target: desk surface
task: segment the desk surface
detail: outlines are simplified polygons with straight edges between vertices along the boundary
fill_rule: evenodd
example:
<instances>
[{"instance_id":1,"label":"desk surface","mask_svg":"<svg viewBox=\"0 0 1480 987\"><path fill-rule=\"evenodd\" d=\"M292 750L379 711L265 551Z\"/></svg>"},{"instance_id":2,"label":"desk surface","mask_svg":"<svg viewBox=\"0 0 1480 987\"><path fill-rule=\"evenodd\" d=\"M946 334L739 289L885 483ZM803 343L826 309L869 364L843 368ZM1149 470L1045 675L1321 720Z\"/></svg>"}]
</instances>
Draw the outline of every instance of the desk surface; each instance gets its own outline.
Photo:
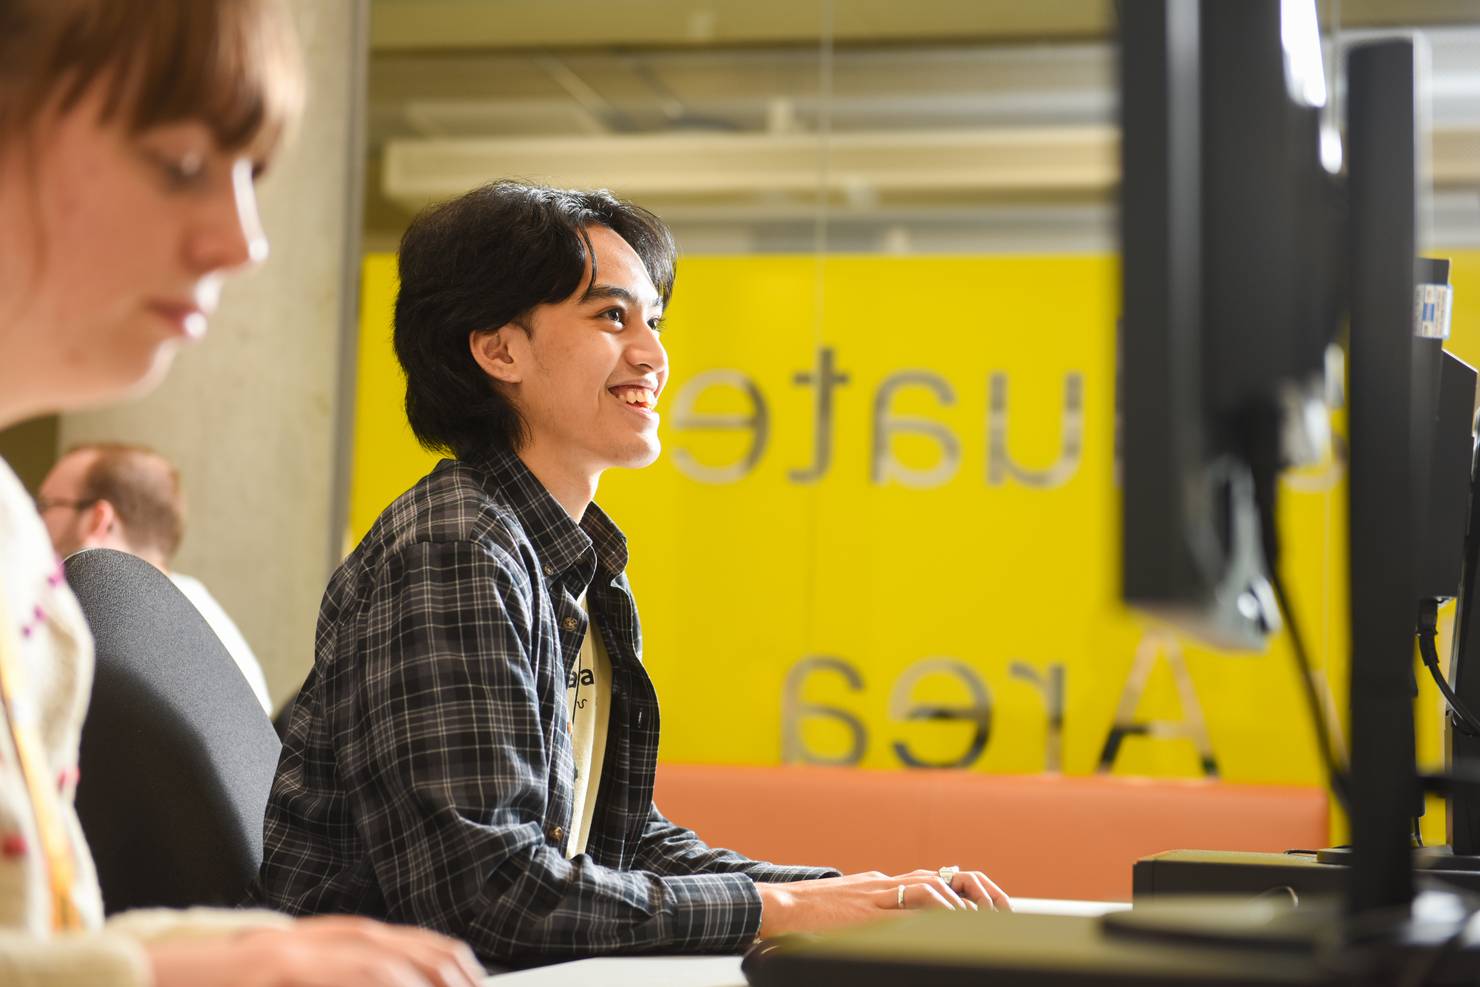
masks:
<instances>
[{"instance_id":1,"label":"desk surface","mask_svg":"<svg viewBox=\"0 0 1480 987\"><path fill-rule=\"evenodd\" d=\"M644 957L608 957L587 959L492 976L485 980L486 987L568 987L572 985L610 987L746 987L746 981L740 970L741 956L648 956Z\"/></svg>"},{"instance_id":2,"label":"desk surface","mask_svg":"<svg viewBox=\"0 0 1480 987\"><path fill-rule=\"evenodd\" d=\"M647 956L594 958L492 976L485 981L486 987L564 987L568 985L601 985L605 987L745 987L745 980L740 971L741 956ZM1023 913L1092 916L1131 907L1124 903L1093 902L1016 898L1013 902L1015 911Z\"/></svg>"}]
</instances>

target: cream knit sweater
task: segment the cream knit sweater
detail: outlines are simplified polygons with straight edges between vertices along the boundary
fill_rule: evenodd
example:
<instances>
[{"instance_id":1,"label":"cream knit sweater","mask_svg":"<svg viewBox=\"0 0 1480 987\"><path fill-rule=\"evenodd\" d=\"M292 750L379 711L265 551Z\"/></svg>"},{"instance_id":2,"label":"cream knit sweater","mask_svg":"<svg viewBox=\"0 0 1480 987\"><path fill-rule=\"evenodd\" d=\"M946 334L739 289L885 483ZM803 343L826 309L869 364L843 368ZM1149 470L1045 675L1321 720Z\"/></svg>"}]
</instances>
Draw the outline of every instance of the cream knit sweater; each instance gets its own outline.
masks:
<instances>
[{"instance_id":1,"label":"cream knit sweater","mask_svg":"<svg viewBox=\"0 0 1480 987\"><path fill-rule=\"evenodd\" d=\"M14 626L0 627L22 667L24 690L8 709L0 703L0 983L8 987L129 987L153 983L141 942L221 933L289 921L276 913L212 909L154 910L127 913L105 923L95 870L73 806L79 739L91 687L93 661L92 640L75 599L60 577L60 566L32 502L10 468L0 460L0 590ZM71 897L88 930L54 936L49 928L50 894L47 869L25 780L19 769L8 716L35 723L47 769L56 783L43 786L55 798L54 815L64 820L77 862Z\"/></svg>"}]
</instances>

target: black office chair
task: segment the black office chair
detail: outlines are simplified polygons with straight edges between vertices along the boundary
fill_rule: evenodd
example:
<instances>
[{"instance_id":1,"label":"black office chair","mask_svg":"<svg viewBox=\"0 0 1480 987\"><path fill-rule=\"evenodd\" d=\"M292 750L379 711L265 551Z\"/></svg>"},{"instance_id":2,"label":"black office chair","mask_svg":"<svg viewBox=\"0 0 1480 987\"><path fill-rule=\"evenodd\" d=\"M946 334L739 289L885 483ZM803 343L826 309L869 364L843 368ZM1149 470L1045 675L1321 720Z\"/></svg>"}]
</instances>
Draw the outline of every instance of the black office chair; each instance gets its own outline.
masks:
<instances>
[{"instance_id":1,"label":"black office chair","mask_svg":"<svg viewBox=\"0 0 1480 987\"><path fill-rule=\"evenodd\" d=\"M107 913L148 906L235 905L244 902L261 862L263 815L281 747L271 723L232 658L200 614L166 576L142 559L117 551L94 548L67 558L64 571L96 638L97 665L90 706L82 732L77 810L96 863Z\"/></svg>"}]
</instances>

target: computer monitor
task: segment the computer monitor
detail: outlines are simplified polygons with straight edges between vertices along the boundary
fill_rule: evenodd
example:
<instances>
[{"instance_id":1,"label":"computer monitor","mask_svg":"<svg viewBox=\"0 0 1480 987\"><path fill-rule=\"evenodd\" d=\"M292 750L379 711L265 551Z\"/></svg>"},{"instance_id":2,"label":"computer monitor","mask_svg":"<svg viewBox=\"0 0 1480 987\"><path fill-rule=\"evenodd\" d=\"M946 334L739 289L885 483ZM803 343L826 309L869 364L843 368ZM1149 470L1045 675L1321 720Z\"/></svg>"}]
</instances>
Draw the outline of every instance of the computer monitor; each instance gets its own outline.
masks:
<instances>
[{"instance_id":1,"label":"computer monitor","mask_svg":"<svg viewBox=\"0 0 1480 987\"><path fill-rule=\"evenodd\" d=\"M1328 349L1339 339L1342 274L1342 190L1333 135L1322 126L1326 84L1313 2L1130 2L1120 5L1123 160L1121 195L1123 287L1120 375L1122 458L1122 596L1129 603L1225 649L1260 649L1279 623L1261 531L1259 501L1272 496L1275 470L1319 455L1325 438Z\"/></svg>"},{"instance_id":2,"label":"computer monitor","mask_svg":"<svg viewBox=\"0 0 1480 987\"><path fill-rule=\"evenodd\" d=\"M1455 611L1449 680L1458 700L1471 710L1480 709L1480 485L1471 484L1469 503L1469 526L1464 541L1464 576ZM1446 794L1448 844L1455 856L1480 858L1480 790L1472 786L1457 786ZM1447 760L1451 766L1480 764L1480 736L1473 736L1451 723L1446 726Z\"/></svg>"},{"instance_id":3,"label":"computer monitor","mask_svg":"<svg viewBox=\"0 0 1480 987\"><path fill-rule=\"evenodd\" d=\"M1414 450L1417 459L1413 476L1418 484L1419 538L1415 553L1417 594L1420 600L1446 601L1459 596L1463 566L1464 534L1470 524L1468 515L1474 446L1473 429L1476 387L1475 370L1443 348L1448 335L1451 292L1448 260L1422 257L1415 264L1416 293L1413 332L1413 390L1416 419Z\"/></svg>"},{"instance_id":4,"label":"computer monitor","mask_svg":"<svg viewBox=\"0 0 1480 987\"><path fill-rule=\"evenodd\" d=\"M1450 707L1445 718L1445 738L1452 760L1478 764L1470 735L1476 733L1469 703L1456 696L1439 663L1436 641L1440 605L1462 596L1473 597L1474 588L1464 586L1480 577L1480 570L1465 564L1466 532L1474 526L1469 514L1480 506L1472 487L1475 448L1473 426L1477 379L1476 370L1443 348L1448 334L1448 261L1420 257L1414 270L1417 286L1413 330L1412 393L1415 411L1412 477L1418 514L1413 558L1417 599L1416 626L1422 659ZM1446 792L1449 845L1427 848L1417 862L1422 866L1456 867L1455 855L1474 855L1480 848L1473 822L1480 814L1480 788L1452 788ZM1468 605L1457 609L1451 677L1465 665L1460 631ZM1415 815L1425 813L1421 793L1415 793ZM1480 857L1474 857L1473 866L1480 870ZM1457 837L1462 849L1451 850Z\"/></svg>"},{"instance_id":5,"label":"computer monitor","mask_svg":"<svg viewBox=\"0 0 1480 987\"><path fill-rule=\"evenodd\" d=\"M1320 406L1328 351L1348 314L1352 765L1350 787L1354 857L1347 904L1349 914L1404 913L1413 897L1409 829L1417 796L1411 694L1421 485L1414 482L1416 437L1422 423L1413 378L1412 314L1421 128L1418 98L1422 53L1413 39L1368 43L1352 50L1347 65L1347 172L1343 179L1321 111L1326 99L1315 7L1311 1L1132 0L1121 5L1123 318L1121 353L1123 463L1122 598L1217 646L1255 647L1278 626L1270 588L1278 573L1277 475L1312 451L1326 417Z\"/></svg>"},{"instance_id":6,"label":"computer monitor","mask_svg":"<svg viewBox=\"0 0 1480 987\"><path fill-rule=\"evenodd\" d=\"M1462 461L1468 470L1462 507L1435 502L1431 555L1435 559L1434 588L1447 587L1454 567L1442 553L1461 546L1448 682L1459 705L1472 712L1480 709L1480 472L1473 427L1476 373L1446 352L1436 420L1438 439L1448 447L1448 454L1435 452L1449 462ZM1480 867L1480 787L1470 784L1453 786L1446 794L1448 846L1455 857L1472 859ZM1480 763L1480 736L1451 715L1445 718L1448 765L1471 770ZM1435 298L1434 321L1444 327L1438 334L1446 335L1450 302L1447 262L1442 269L1432 268L1420 272L1419 284L1442 289L1431 293ZM1429 500L1447 495L1456 483L1447 477L1435 481L1439 490ZM1458 472L1457 466L1440 464L1436 468L1448 474Z\"/></svg>"},{"instance_id":7,"label":"computer monitor","mask_svg":"<svg viewBox=\"0 0 1480 987\"><path fill-rule=\"evenodd\" d=\"M1354 47L1347 60L1347 174L1337 178L1320 119L1323 87L1313 3L1164 0L1122 4L1123 236L1123 597L1214 644L1253 643L1274 628L1261 592L1277 574L1276 474L1301 452L1302 425L1322 417L1309 411L1323 357L1346 311L1349 372L1349 524L1352 760L1348 787L1354 856L1345 909L1352 916L1405 915L1413 896L1410 826L1417 794L1411 697L1422 485L1412 479L1424 463L1414 452L1424 419L1414 382L1412 328L1423 112L1419 108L1423 49L1410 37Z\"/></svg>"}]
</instances>

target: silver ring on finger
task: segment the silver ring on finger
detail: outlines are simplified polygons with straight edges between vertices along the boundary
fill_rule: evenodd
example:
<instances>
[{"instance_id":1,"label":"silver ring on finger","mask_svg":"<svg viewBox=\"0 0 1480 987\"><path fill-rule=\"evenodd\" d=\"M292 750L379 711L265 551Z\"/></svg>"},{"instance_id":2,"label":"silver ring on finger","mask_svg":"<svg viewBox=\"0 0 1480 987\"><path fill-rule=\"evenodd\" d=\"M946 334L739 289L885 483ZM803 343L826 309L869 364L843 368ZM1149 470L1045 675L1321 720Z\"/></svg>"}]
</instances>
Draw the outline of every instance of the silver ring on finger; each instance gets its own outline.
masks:
<instances>
[{"instance_id":1,"label":"silver ring on finger","mask_svg":"<svg viewBox=\"0 0 1480 987\"><path fill-rule=\"evenodd\" d=\"M901 910L905 909L905 891L906 889L904 883L897 886L897 908Z\"/></svg>"},{"instance_id":2,"label":"silver ring on finger","mask_svg":"<svg viewBox=\"0 0 1480 987\"><path fill-rule=\"evenodd\" d=\"M938 873L940 879L950 886L961 869L955 865L950 865L939 868Z\"/></svg>"}]
</instances>

